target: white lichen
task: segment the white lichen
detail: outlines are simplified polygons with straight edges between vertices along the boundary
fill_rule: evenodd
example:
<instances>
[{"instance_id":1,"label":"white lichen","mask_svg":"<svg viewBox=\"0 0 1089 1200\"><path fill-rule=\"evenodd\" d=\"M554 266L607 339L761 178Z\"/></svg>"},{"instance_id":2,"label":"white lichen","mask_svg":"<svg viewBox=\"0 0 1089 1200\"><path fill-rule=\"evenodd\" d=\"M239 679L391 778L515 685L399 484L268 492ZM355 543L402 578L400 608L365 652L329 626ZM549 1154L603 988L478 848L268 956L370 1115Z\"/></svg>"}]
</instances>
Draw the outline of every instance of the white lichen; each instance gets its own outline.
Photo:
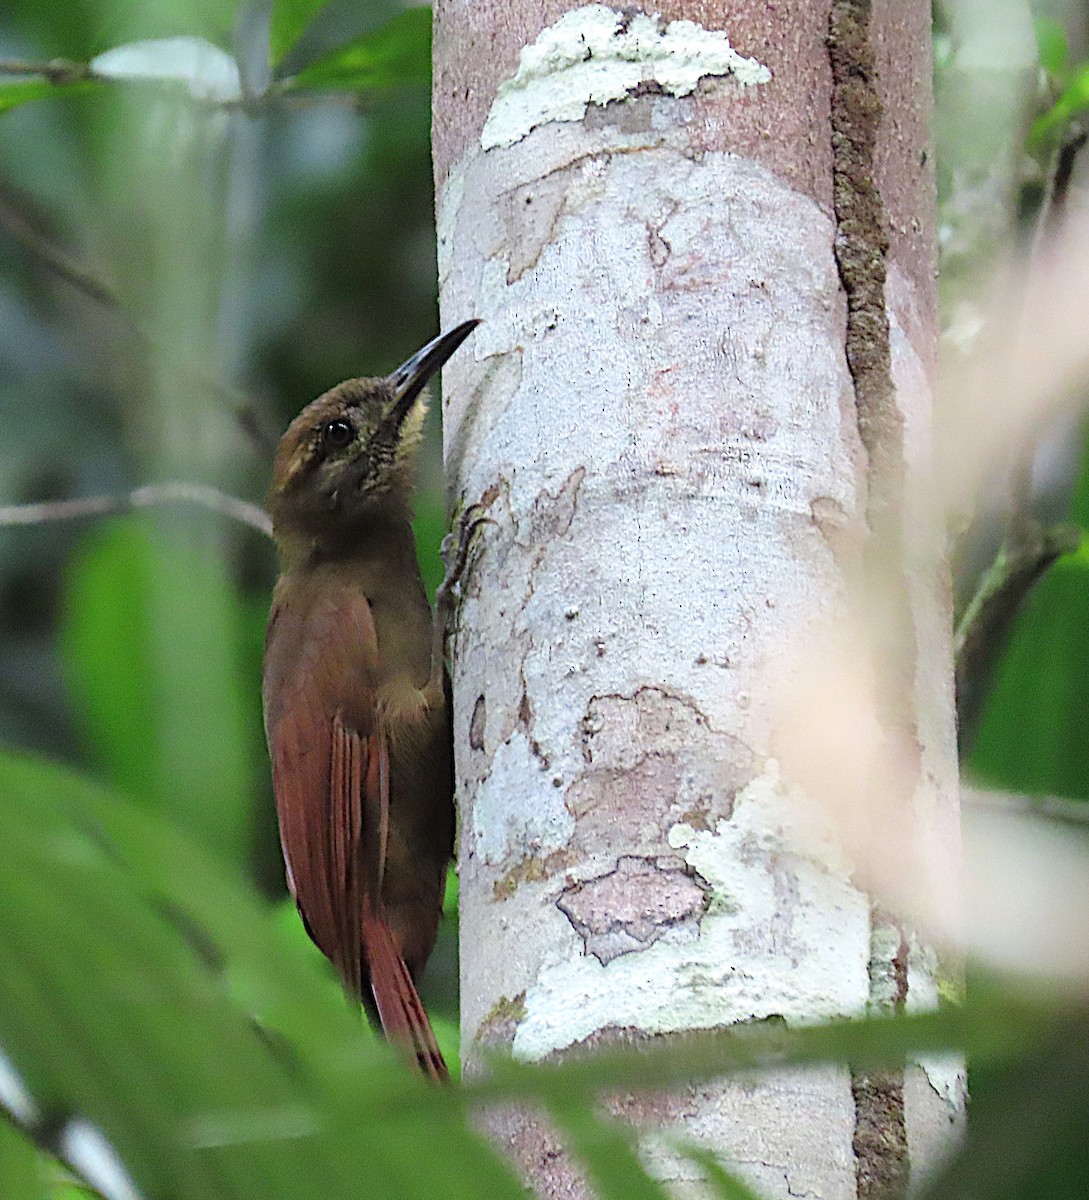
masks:
<instances>
[{"instance_id":1,"label":"white lichen","mask_svg":"<svg viewBox=\"0 0 1089 1200\"><path fill-rule=\"evenodd\" d=\"M667 841L712 888L713 899L695 942L657 942L642 952L626 954L603 966L592 956L571 958L561 947L556 961L545 963L525 998L526 1015L515 1034L515 1056L534 1060L570 1045L609 1025L637 1028L651 1034L736 1023L778 1016L793 1024L863 1014L868 996L869 901L850 881L848 865L834 845L814 838L795 817L796 802L780 779L776 762L768 759L765 770L738 795L731 821L719 821L715 830L697 830L683 823L671 827Z\"/></svg>"},{"instance_id":2,"label":"white lichen","mask_svg":"<svg viewBox=\"0 0 1089 1200\"><path fill-rule=\"evenodd\" d=\"M588 107L622 99L642 84L654 84L667 94L680 97L692 94L702 78L731 76L744 86L769 82L772 74L765 65L732 49L725 31L706 29L692 21L678 20L663 26L659 17L642 14L627 15L599 3L571 10L523 49L515 75L500 85L481 136L482 149L513 145L536 127L551 122L580 121Z\"/></svg>"},{"instance_id":3,"label":"white lichen","mask_svg":"<svg viewBox=\"0 0 1089 1200\"><path fill-rule=\"evenodd\" d=\"M480 783L471 817L475 850L484 863L496 864L528 854L545 855L565 845L574 830L574 820L564 803L564 792L552 784L552 775L543 771L525 734L516 729L496 750L488 777ZM532 780L538 794L532 804L525 801L526 780Z\"/></svg>"}]
</instances>

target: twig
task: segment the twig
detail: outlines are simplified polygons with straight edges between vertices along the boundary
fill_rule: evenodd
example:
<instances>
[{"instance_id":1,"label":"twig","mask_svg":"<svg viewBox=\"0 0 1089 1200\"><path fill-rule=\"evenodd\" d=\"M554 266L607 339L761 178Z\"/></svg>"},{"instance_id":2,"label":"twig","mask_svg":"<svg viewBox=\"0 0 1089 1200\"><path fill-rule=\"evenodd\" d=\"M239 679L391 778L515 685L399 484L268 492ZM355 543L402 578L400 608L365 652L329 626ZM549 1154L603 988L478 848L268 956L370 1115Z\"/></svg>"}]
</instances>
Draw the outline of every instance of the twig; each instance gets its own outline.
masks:
<instances>
[{"instance_id":1,"label":"twig","mask_svg":"<svg viewBox=\"0 0 1089 1200\"><path fill-rule=\"evenodd\" d=\"M1073 122L1068 128L1063 140L1056 153L1048 187L1043 199L1037 231L1038 238L1053 238L1057 233L1065 214L1077 156L1089 140L1089 136L1079 122Z\"/></svg>"},{"instance_id":2,"label":"twig","mask_svg":"<svg viewBox=\"0 0 1089 1200\"><path fill-rule=\"evenodd\" d=\"M1004 541L957 624L954 642L958 723L961 757L966 758L978 731L986 694L996 663L1006 645L1020 606L1056 559L1077 549L1081 542L1080 529L1069 524L1045 529L1032 512L1032 467L1036 451L1036 438L1030 438L1027 446L1018 447L1011 455L1007 468L1009 498L1008 521ZM1036 262L1060 230L1070 190L1076 157L1089 139L1080 126L1072 124L1054 158L1032 238L1029 262Z\"/></svg>"},{"instance_id":3,"label":"twig","mask_svg":"<svg viewBox=\"0 0 1089 1200\"><path fill-rule=\"evenodd\" d=\"M965 787L962 791L962 804L971 809L1038 816L1058 822L1083 827L1089 825L1089 805L1086 801L1057 797L1001 793Z\"/></svg>"},{"instance_id":4,"label":"twig","mask_svg":"<svg viewBox=\"0 0 1089 1200\"><path fill-rule=\"evenodd\" d=\"M182 93L194 107L229 112L242 112L251 116L260 116L275 108L304 108L329 104L345 105L364 110L367 106L364 93L320 88L307 91L293 91L294 81L292 77L273 81L263 90L229 98L216 98L194 95L186 89L183 81L172 77L159 78L139 76L121 78L96 72L91 64L59 58L44 62L8 59L0 61L0 79L5 75L35 77L57 86L80 82L91 82L117 86L134 83L158 85Z\"/></svg>"},{"instance_id":5,"label":"twig","mask_svg":"<svg viewBox=\"0 0 1089 1200\"><path fill-rule=\"evenodd\" d=\"M1045 530L1022 509L1015 509L1008 536L958 622L954 639L958 719L962 758L966 756L974 740L982 714L983 702L997 661L1007 642L1020 606L1047 570L1061 555L1076 551L1081 542L1081 530L1066 524Z\"/></svg>"},{"instance_id":6,"label":"twig","mask_svg":"<svg viewBox=\"0 0 1089 1200\"><path fill-rule=\"evenodd\" d=\"M117 314L142 344L185 379L225 404L232 412L240 427L257 449L267 454L275 450L275 441L262 426L254 404L245 394L214 379L188 361L171 352L128 311L113 288L75 261L43 236L26 217L10 187L0 182L0 223L13 237L51 272L90 298Z\"/></svg>"},{"instance_id":7,"label":"twig","mask_svg":"<svg viewBox=\"0 0 1089 1200\"><path fill-rule=\"evenodd\" d=\"M116 311L120 311L121 307L117 297L109 287L78 266L67 256L38 233L18 206L16 199L7 185L0 182L0 224L22 245L29 250L53 273L98 302Z\"/></svg>"},{"instance_id":8,"label":"twig","mask_svg":"<svg viewBox=\"0 0 1089 1200\"><path fill-rule=\"evenodd\" d=\"M127 494L94 496L68 500L0 506L0 527L31 526L57 521L77 520L118 514L134 510L176 503L194 504L222 514L271 538L272 534L271 519L259 506L228 494L208 485L196 483L170 482L140 487Z\"/></svg>"},{"instance_id":9,"label":"twig","mask_svg":"<svg viewBox=\"0 0 1089 1200\"><path fill-rule=\"evenodd\" d=\"M47 62L34 62L8 59L0 60L0 75L39 76L54 84L61 84L99 79L89 64L61 58L56 58Z\"/></svg>"}]
</instances>

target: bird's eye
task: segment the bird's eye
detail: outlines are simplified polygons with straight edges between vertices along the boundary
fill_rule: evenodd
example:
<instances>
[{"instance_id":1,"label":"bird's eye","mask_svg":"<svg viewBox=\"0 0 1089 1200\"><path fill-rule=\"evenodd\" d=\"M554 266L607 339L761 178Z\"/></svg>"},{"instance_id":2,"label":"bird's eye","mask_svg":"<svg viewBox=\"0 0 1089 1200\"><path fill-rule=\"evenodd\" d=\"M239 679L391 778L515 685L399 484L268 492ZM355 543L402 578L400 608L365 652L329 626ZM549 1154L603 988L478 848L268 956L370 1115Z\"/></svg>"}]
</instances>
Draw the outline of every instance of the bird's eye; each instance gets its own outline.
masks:
<instances>
[{"instance_id":1,"label":"bird's eye","mask_svg":"<svg viewBox=\"0 0 1089 1200\"><path fill-rule=\"evenodd\" d=\"M325 424L322 430L322 436L324 444L331 449L343 449L352 441L354 434L353 426L349 421L342 419L336 419Z\"/></svg>"}]
</instances>

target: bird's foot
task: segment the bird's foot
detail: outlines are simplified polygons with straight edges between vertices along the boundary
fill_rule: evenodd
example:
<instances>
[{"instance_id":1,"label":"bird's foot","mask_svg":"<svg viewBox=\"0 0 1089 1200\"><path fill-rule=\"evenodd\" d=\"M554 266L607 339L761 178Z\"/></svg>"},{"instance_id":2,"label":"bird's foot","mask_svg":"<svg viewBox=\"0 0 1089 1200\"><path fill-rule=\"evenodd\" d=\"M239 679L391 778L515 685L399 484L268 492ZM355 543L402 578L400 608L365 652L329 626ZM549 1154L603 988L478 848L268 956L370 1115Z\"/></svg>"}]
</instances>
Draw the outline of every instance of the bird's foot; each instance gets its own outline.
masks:
<instances>
[{"instance_id":1,"label":"bird's foot","mask_svg":"<svg viewBox=\"0 0 1089 1200\"><path fill-rule=\"evenodd\" d=\"M436 592L431 676L427 690L429 695L444 695L443 683L445 667L445 639L453 615L455 594L463 577L480 530L485 525L497 525L496 521L488 516L486 505L475 503L463 509L456 527L444 537L440 551L445 567L444 579Z\"/></svg>"},{"instance_id":2,"label":"bird's foot","mask_svg":"<svg viewBox=\"0 0 1089 1200\"><path fill-rule=\"evenodd\" d=\"M482 503L474 503L462 511L457 527L444 537L440 552L446 569L444 579L437 592L437 600L449 596L458 585L464 573L479 530L486 524L497 525L495 521L487 515L487 508Z\"/></svg>"}]
</instances>

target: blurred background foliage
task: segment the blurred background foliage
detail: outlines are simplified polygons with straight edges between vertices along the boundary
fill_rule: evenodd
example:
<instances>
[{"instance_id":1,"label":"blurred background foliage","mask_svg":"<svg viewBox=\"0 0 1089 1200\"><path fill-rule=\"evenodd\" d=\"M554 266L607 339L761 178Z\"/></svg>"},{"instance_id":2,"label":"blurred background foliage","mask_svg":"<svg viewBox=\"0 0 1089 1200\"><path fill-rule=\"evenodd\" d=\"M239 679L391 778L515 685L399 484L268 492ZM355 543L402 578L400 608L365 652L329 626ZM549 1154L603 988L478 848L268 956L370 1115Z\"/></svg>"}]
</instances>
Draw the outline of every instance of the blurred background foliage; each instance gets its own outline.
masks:
<instances>
[{"instance_id":1,"label":"blurred background foliage","mask_svg":"<svg viewBox=\"0 0 1089 1200\"><path fill-rule=\"evenodd\" d=\"M664 1196L639 1168L629 1137L594 1114L600 1089L675 1082L770 1061L900 1062L908 1052L972 1049L978 1111L966 1149L934 1187L934 1195L1085 1195L1086 1153L1070 1130L1087 1129L1085 1019L1073 1000L981 979L967 1008L891 1023L717 1040L692 1050L607 1058L555 1072L507 1067L463 1092L429 1093L397 1065L348 1006L286 900L260 717L260 654L275 556L261 532L203 508L167 505L109 518L0 527L0 1099L0 1194L5 1200L86 1195L88 1182L108 1197L349 1196L366 1189L380 1196L521 1196L518 1182L465 1124L465 1103L528 1096L550 1109L603 1195ZM62 500L181 480L260 502L277 434L302 404L344 377L387 372L437 330L429 127L430 11L389 1L9 0L0 15L0 505ZM1089 108L1086 5L975 1L936 5L937 130L947 354L969 348L977 290L998 253L1034 235L1057 158ZM1082 549L1062 556L1006 624L1013 628L985 665L970 772L1000 788L1089 799L1089 560ZM1089 527L1089 482L1081 423L1070 419L1026 449L1028 483L1014 493L1020 521ZM428 972L427 999L450 1059L456 1061L456 880L441 944ZM1010 505L1004 489L960 541L958 591L967 600L1008 533ZM435 428L426 447L416 530L432 587L447 507ZM745 1187L690 1151L716 1195L745 1196ZM1026 1146L1016 1119L1052 1114ZM972 52L984 43L997 54L982 75ZM1018 1171L996 1177L1016 1143ZM188 38L137 50L134 41Z\"/></svg>"}]
</instances>

